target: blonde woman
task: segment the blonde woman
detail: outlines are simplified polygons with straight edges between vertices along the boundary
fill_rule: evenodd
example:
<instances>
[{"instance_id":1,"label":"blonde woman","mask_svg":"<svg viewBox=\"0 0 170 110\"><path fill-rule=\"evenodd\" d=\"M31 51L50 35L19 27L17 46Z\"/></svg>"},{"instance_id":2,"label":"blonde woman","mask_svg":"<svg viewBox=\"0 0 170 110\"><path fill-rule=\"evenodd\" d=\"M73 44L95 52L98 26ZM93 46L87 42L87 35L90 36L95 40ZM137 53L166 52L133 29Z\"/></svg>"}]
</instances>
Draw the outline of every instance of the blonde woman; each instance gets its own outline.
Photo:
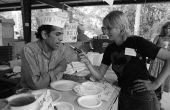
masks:
<instances>
[{"instance_id":1,"label":"blonde woman","mask_svg":"<svg viewBox=\"0 0 170 110\"><path fill-rule=\"evenodd\" d=\"M160 110L160 107L159 102L156 95L154 91L156 89L163 83L170 73L169 74L170 68L170 52L157 46L141 37L137 36L131 35L129 31L129 27L127 18L123 12L119 11L111 11L103 20L103 27L107 30L107 34L112 42L113 43L109 44L104 53L102 61L100 66L98 70L94 68L84 53L80 53L79 56L82 62L86 63L87 66L91 72L91 73L96 79L97 80L101 80L105 74L110 65L112 65L112 68L117 75L118 77L118 83L121 88L121 90L119 96L119 101L118 110ZM166 61L166 62L163 69L158 77L153 81L150 80L150 75L147 69L146 64L146 57L153 59L157 57Z\"/></svg>"}]
</instances>

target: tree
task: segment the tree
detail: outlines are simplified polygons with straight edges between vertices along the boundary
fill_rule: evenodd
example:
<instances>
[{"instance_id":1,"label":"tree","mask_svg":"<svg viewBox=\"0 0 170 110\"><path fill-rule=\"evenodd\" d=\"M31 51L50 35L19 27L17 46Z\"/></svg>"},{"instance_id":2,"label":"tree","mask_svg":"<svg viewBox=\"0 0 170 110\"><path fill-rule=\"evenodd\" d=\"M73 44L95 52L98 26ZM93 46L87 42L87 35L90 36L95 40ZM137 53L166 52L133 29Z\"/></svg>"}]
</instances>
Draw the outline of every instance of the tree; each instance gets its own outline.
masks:
<instances>
[{"instance_id":1,"label":"tree","mask_svg":"<svg viewBox=\"0 0 170 110\"><path fill-rule=\"evenodd\" d=\"M169 7L170 5L170 4L161 3L163 4L158 3L160 4L147 4L143 5L142 12L143 17L142 15L141 18L141 27L140 25L141 29L140 34L146 38L149 39L151 39L151 36L156 29L155 25L162 21L163 20L168 18L168 14L170 11Z\"/></svg>"},{"instance_id":2,"label":"tree","mask_svg":"<svg viewBox=\"0 0 170 110\"><path fill-rule=\"evenodd\" d=\"M87 31L93 35L97 35L101 34L102 19L103 19L106 14L113 10L120 10L126 13L127 17L128 17L131 31L134 32L135 14L136 10L136 6L135 4L132 4L128 5L115 5L111 7L107 5L103 6L96 6L80 7L72 8L73 15L73 19L74 21L79 23L84 24L86 31ZM153 36L152 35L158 26L155 24L159 24L162 21L168 19L170 19L170 4L160 3L155 3L153 4L143 4L141 14L142 15L140 21L141 19L140 28L140 36L142 36L147 39L149 39ZM32 13L32 30L36 30L38 26L37 27L36 17L39 13L50 12L59 11L59 9L57 8L53 8L49 9L33 10ZM20 23L17 23L15 27L21 27L22 30L22 21L21 12L16 12L18 13L14 15L20 14L19 17L18 21L20 21ZM5 18L14 18L14 22L16 18L11 16L11 15L8 11L8 13ZM5 15L5 13L0 13L1 16Z\"/></svg>"}]
</instances>

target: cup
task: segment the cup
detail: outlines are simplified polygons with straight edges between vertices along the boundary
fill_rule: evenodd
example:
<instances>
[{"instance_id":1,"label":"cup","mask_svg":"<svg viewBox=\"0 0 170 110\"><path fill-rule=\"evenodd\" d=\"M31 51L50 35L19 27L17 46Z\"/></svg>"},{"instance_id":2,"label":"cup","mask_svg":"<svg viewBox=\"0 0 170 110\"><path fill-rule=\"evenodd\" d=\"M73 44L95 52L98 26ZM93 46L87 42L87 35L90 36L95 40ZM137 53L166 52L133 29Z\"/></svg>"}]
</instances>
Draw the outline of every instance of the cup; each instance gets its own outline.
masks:
<instances>
[{"instance_id":1,"label":"cup","mask_svg":"<svg viewBox=\"0 0 170 110\"><path fill-rule=\"evenodd\" d=\"M7 98L9 104L12 110L37 110L39 108L38 101L37 103L36 98L33 94L29 93L23 93L19 94L13 95Z\"/></svg>"}]
</instances>

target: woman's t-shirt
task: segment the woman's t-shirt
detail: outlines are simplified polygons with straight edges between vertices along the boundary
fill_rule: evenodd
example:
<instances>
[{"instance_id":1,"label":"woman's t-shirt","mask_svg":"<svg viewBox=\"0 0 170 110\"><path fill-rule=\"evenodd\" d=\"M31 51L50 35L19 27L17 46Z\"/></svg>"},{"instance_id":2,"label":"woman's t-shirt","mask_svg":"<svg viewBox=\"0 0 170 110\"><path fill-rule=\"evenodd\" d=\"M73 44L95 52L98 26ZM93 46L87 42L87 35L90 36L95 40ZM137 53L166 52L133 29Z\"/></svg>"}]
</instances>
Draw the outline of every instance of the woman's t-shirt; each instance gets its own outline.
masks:
<instances>
[{"instance_id":1,"label":"woman's t-shirt","mask_svg":"<svg viewBox=\"0 0 170 110\"><path fill-rule=\"evenodd\" d=\"M112 67L113 71L117 74L118 78L118 82L120 87L131 87L135 84L133 84L134 80L141 79L149 79L150 76L146 67L146 57L153 59L155 59L160 48L161 47L158 47L149 41L148 41L141 37L135 36L131 36L133 37L128 37L124 43L120 46L118 46L114 43L110 44L106 49L103 56L102 63L108 66L110 66L112 63Z\"/></svg>"}]
</instances>

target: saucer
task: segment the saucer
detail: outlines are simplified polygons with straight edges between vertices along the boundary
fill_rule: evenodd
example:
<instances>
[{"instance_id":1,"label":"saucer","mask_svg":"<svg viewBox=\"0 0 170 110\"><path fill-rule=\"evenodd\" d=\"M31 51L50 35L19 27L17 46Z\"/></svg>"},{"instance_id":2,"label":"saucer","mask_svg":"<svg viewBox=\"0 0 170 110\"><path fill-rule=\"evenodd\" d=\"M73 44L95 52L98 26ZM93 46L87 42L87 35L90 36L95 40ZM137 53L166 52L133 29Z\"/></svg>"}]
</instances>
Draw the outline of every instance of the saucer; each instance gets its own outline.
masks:
<instances>
[{"instance_id":1,"label":"saucer","mask_svg":"<svg viewBox=\"0 0 170 110\"><path fill-rule=\"evenodd\" d=\"M102 102L102 101L95 96L91 95L87 95L89 96L83 96L78 98L77 101L80 106L87 108L95 108L101 106Z\"/></svg>"}]
</instances>

